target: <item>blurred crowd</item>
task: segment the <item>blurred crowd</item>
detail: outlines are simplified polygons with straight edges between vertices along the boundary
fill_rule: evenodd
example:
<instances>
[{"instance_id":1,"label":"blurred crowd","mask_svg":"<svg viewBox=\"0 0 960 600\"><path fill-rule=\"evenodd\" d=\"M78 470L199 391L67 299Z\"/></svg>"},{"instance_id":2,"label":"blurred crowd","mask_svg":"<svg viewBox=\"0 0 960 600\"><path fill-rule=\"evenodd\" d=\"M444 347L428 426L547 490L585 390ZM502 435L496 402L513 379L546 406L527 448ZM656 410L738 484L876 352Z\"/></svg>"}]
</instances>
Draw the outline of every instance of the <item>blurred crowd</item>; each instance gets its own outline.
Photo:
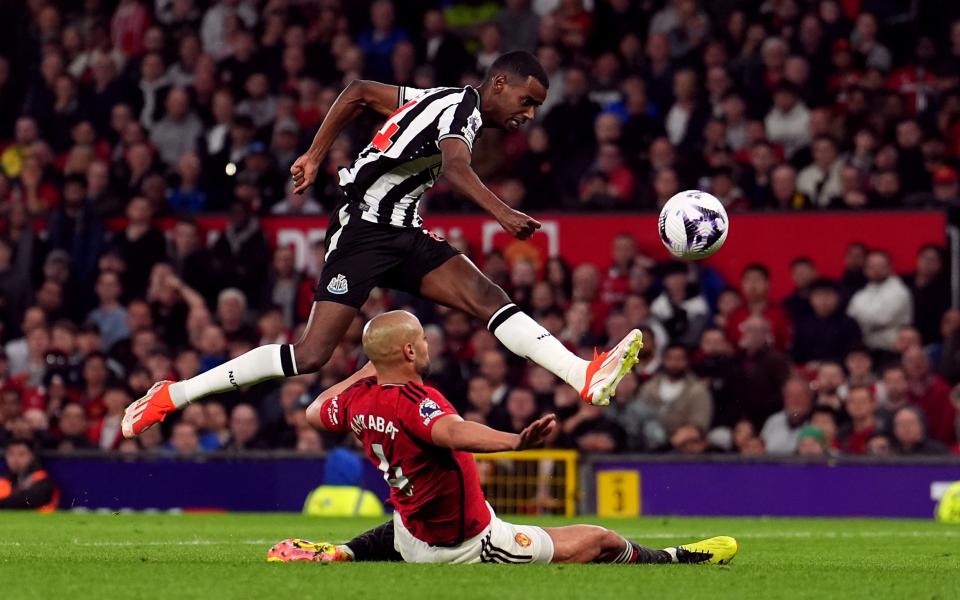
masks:
<instances>
[{"instance_id":1,"label":"blurred crowd","mask_svg":"<svg viewBox=\"0 0 960 600\"><path fill-rule=\"evenodd\" d=\"M435 383L467 418L516 432L544 412L555 411L562 423L553 445L589 451L772 454L934 454L957 451L960 369L960 311L953 309L943 248L920 248L913 273L895 274L883 249L854 244L846 252L839 281L819 276L837 269L798 257L791 266L793 292L783 300L770 298L770 274L760 260L732 282L701 264L654 263L628 234L615 238L608 264L569 264L558 256L541 268L526 260L464 251L552 334L584 356L640 326L646 339L639 366L624 381L611 408L591 407L547 372L507 353L481 323L398 293L377 289L323 371L203 400L132 441L118 434L123 408L158 380L188 378L261 344L294 342L304 329L324 251L318 244L301 271L290 247L271 248L257 218L265 214L318 214L330 208L337 173L368 140L377 122L362 119L335 144L312 194L292 197L286 172L344 85L359 76L416 87L475 84L499 53L520 47L536 52L550 75L550 96L530 128L511 135L486 131L475 147L474 166L506 202L525 209L652 210L682 188L709 189L732 210L952 206L957 202L957 159L960 154L960 24L957 7L919 5L907 15L891 0L772 0L757 2L523 0L402 3L338 1L31 0L0 3L0 264L0 447L17 438L49 451L95 449L168 455L284 448L312 453L349 442L308 428L303 409L319 391L353 372L364 361L359 343L363 320L390 308L411 308L427 326ZM211 245L191 214L229 210L229 223ZM432 210L466 210L440 182L424 203Z\"/></svg>"},{"instance_id":2,"label":"blurred crowd","mask_svg":"<svg viewBox=\"0 0 960 600\"><path fill-rule=\"evenodd\" d=\"M83 309L84 289L70 289L72 262L64 254L43 261L44 280L34 299L24 299L19 323L4 322L7 340L0 355L0 442L23 437L48 450L95 449L168 454L284 448L313 453L353 440L316 432L305 422L305 408L320 391L352 373L364 362L360 341L364 320L391 308L411 309L425 324L433 367L428 382L440 388L466 418L517 433L544 412L556 412L562 424L552 445L590 452L725 452L747 454L935 454L957 451L960 403L960 310L952 308L943 250L935 245L919 249L914 273L897 276L885 251L853 244L846 251L841 280L824 279L811 259L798 258L791 264L793 290L782 302L771 298L769 270L761 263L746 266L739 281L725 282L711 267L697 263L656 263L638 251L635 239L626 233L614 238L609 265L571 265L555 257L540 270L523 257L510 263L498 252L474 257L485 273L561 341L586 359L636 326L645 334L639 365L621 382L614 405L604 408L585 405L574 391L545 370L507 353L481 322L398 292L376 288L328 364L318 372L201 400L134 440L123 440L118 427L124 408L158 380L188 378L262 344L294 342L304 330L315 273L296 271L291 247L277 247L269 264L255 265L254 257L270 254L255 221L247 217L251 233L245 238L229 229L211 249L199 248L196 223L179 220L169 241L148 222L119 231L96 263L92 302ZM5 291L29 289L27 276L18 275L9 244L0 244L0 278L14 284ZM235 283L230 287L202 287L217 275Z\"/></svg>"},{"instance_id":3,"label":"blurred crowd","mask_svg":"<svg viewBox=\"0 0 960 600\"><path fill-rule=\"evenodd\" d=\"M746 2L683 0L448 0L434 2L245 0L5 0L0 41L0 205L36 217L88 211L92 220L122 215L130 197L145 196L156 214L227 210L238 197L259 213L314 214L330 207L338 171L370 140L377 118L362 118L332 149L313 195L291 196L288 169L309 141L342 87L359 77L415 87L477 85L498 54L518 48L537 53L550 78L549 95L532 126L515 134L487 131L475 150L475 167L510 204L528 209L617 210L653 209L682 188L707 189L732 209L878 208L957 205L960 147L960 7L953 3L906 3L893 0L754 0ZM440 184L428 196L427 206L450 211L467 208Z\"/></svg>"}]
</instances>

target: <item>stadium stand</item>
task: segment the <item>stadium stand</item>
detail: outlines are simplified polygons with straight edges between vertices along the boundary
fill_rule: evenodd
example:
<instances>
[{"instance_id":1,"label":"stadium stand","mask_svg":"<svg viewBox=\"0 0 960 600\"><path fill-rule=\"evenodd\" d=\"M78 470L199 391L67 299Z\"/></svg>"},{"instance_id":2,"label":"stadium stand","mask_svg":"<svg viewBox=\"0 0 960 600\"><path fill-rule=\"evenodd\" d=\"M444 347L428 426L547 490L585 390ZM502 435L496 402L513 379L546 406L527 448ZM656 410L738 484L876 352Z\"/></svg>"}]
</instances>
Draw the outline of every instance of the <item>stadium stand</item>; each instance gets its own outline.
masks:
<instances>
[{"instance_id":1,"label":"stadium stand","mask_svg":"<svg viewBox=\"0 0 960 600\"><path fill-rule=\"evenodd\" d=\"M498 54L519 48L534 51L550 75L550 95L533 123L516 133L486 131L475 146L474 168L513 207L585 218L653 212L680 189L703 188L723 200L735 225L740 215L791 218L910 209L946 214L960 208L960 7L951 3L903 3L880 0L705 2L694 0L446 0L441 2L233 0L0 1L0 336L0 446L21 437L48 451L100 450L169 456L284 448L306 453L328 450L351 440L311 430L303 411L317 393L359 367L361 318L321 372L206 399L132 441L119 436L119 415L156 380L187 378L263 343L292 342L304 327L324 250L315 238L295 247L277 237L275 219L324 219L336 201L337 169L348 164L378 126L373 114L353 126L337 141L312 191L293 196L288 173L340 91L357 77L422 88L475 84ZM411 307L425 324L434 357L432 378L466 417L515 433L548 410L562 420L555 447L587 454L625 452L872 455L960 452L960 311L951 292L951 259L942 243L900 247L896 234L866 248L855 231L825 263L777 249L791 266L766 264L771 251L756 246L751 263L735 270L663 261L653 227L614 237L602 261L584 261L574 252L552 256L484 249L448 228L446 234L549 331L585 356L634 327L642 327L648 345L609 409L588 406L544 369L517 361L479 322L396 292L377 289L363 309L367 318L389 308ZM475 210L440 182L424 200L428 228L435 213L451 224ZM889 229L910 228L910 220L891 212Z\"/></svg>"}]
</instances>

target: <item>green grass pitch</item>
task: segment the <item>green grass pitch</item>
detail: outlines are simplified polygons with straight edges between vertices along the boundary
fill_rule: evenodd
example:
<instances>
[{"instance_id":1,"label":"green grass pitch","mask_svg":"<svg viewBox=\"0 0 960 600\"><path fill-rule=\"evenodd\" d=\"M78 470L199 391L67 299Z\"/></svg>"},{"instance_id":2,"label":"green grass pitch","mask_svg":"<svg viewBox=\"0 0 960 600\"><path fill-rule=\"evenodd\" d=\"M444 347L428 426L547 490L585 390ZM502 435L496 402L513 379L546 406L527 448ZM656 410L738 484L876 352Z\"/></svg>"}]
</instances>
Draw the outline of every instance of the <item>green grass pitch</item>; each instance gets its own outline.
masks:
<instances>
[{"instance_id":1,"label":"green grass pitch","mask_svg":"<svg viewBox=\"0 0 960 600\"><path fill-rule=\"evenodd\" d=\"M908 598L913 599L960 598L960 527L921 521L863 520L650 518L622 520L581 519L608 526L642 543L660 547L716 534L730 534L740 539L741 552L731 566L536 565L532 566L483 565L455 566L372 563L323 566L312 564L266 564L264 554L273 541L292 536L340 542L377 522L358 519L319 519L280 514L178 515L29 514L0 513L0 598L11 600L25 598L320 598L334 600L407 598L465 600L476 598L508 600L627 598ZM523 518L515 520L548 525L568 524L568 520Z\"/></svg>"}]
</instances>

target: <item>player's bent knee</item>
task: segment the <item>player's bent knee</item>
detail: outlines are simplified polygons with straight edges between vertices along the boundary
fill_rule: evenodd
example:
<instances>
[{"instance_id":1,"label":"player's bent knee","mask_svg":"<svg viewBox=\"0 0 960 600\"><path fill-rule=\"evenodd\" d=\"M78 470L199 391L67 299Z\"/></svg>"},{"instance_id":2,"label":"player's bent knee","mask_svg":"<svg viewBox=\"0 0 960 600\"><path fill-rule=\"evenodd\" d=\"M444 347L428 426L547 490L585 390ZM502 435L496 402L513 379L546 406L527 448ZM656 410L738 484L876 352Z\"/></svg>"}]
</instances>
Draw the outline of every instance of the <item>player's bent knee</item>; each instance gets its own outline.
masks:
<instances>
[{"instance_id":1,"label":"player's bent knee","mask_svg":"<svg viewBox=\"0 0 960 600\"><path fill-rule=\"evenodd\" d=\"M601 546L605 546L611 543L611 541L618 539L619 537L616 533L601 526L593 525L580 525L580 535L594 545Z\"/></svg>"},{"instance_id":2,"label":"player's bent knee","mask_svg":"<svg viewBox=\"0 0 960 600\"><path fill-rule=\"evenodd\" d=\"M613 537L616 533L599 526L581 524L560 528L547 530L554 543L554 549L553 562L562 563L589 563L611 553L611 549L617 547L622 551L622 541Z\"/></svg>"},{"instance_id":3,"label":"player's bent knee","mask_svg":"<svg viewBox=\"0 0 960 600\"><path fill-rule=\"evenodd\" d=\"M600 544L605 550L615 549L622 550L625 538L619 534L611 530L604 529L601 535Z\"/></svg>"}]
</instances>

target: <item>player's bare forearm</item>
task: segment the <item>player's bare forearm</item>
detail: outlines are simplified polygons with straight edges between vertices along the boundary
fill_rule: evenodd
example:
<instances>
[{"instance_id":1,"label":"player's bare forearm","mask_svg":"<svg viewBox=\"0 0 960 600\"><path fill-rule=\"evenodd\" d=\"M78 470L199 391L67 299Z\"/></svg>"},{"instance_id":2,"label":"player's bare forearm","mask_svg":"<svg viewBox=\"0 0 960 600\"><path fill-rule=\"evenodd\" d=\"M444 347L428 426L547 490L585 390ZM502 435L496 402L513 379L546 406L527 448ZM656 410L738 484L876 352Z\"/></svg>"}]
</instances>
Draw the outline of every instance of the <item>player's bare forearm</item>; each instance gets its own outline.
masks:
<instances>
[{"instance_id":1,"label":"player's bare forearm","mask_svg":"<svg viewBox=\"0 0 960 600\"><path fill-rule=\"evenodd\" d=\"M498 217L511 209L485 186L471 166L471 156L468 148L464 142L455 138L449 138L441 141L439 145L442 153L442 168L444 176L454 190L468 198L494 217Z\"/></svg>"},{"instance_id":2,"label":"player's bare forearm","mask_svg":"<svg viewBox=\"0 0 960 600\"><path fill-rule=\"evenodd\" d=\"M517 448L520 440L519 435L499 431L475 422L465 421L456 415L447 415L439 419L431 430L432 441L438 446L455 450L480 453L507 451Z\"/></svg>"},{"instance_id":3,"label":"player's bare forearm","mask_svg":"<svg viewBox=\"0 0 960 600\"><path fill-rule=\"evenodd\" d=\"M367 108L388 116L397 108L398 87L365 80L354 80L341 92L323 121L307 154L311 157L320 160L325 156L333 142L346 126Z\"/></svg>"},{"instance_id":4,"label":"player's bare forearm","mask_svg":"<svg viewBox=\"0 0 960 600\"><path fill-rule=\"evenodd\" d=\"M441 418L434 424L431 434L434 444L451 449L477 453L523 450L542 446L550 435L556 430L556 415L549 414L539 418L524 429L520 434L516 434L499 431L482 424L463 420L457 415L447 415Z\"/></svg>"},{"instance_id":5,"label":"player's bare forearm","mask_svg":"<svg viewBox=\"0 0 960 600\"><path fill-rule=\"evenodd\" d=\"M467 197L494 217L508 233L519 239L526 239L542 226L539 222L525 214L509 207L485 186L471 166L471 155L468 147L463 141L456 138L448 138L440 141L439 145L442 155L442 167L444 175L454 190Z\"/></svg>"},{"instance_id":6,"label":"player's bare forearm","mask_svg":"<svg viewBox=\"0 0 960 600\"><path fill-rule=\"evenodd\" d=\"M347 125L366 109L373 110L383 115L390 115L397 107L399 88L395 86L364 80L353 80L341 93L331 107L320 126L309 149L292 165L291 170L295 185L294 192L299 194L306 190L313 182L320 164L324 159L335 140Z\"/></svg>"},{"instance_id":7,"label":"player's bare forearm","mask_svg":"<svg viewBox=\"0 0 960 600\"><path fill-rule=\"evenodd\" d=\"M308 407L306 411L307 422L316 428L321 430L325 429L319 415L322 404L329 399L340 394L358 381L367 377L376 376L376 371L372 363L368 362L362 368L346 379L324 390Z\"/></svg>"}]
</instances>

